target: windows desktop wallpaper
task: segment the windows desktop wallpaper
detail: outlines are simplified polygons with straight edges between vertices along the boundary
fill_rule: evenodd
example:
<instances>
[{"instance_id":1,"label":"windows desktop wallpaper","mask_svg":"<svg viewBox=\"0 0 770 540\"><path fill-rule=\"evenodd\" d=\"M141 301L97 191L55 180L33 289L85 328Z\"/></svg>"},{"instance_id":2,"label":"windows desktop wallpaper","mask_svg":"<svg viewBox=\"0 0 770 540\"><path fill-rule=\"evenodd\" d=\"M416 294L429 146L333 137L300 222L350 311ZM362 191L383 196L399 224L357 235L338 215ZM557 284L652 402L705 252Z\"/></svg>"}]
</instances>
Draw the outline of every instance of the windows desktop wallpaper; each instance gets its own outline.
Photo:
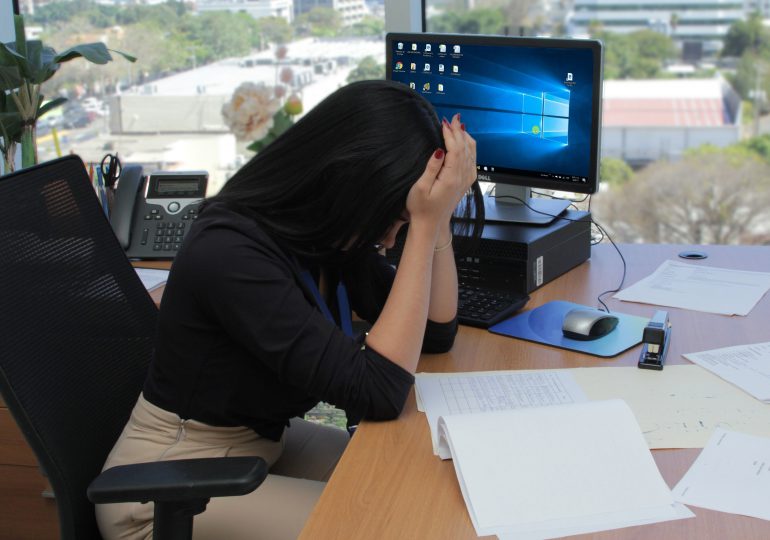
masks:
<instances>
[{"instance_id":1,"label":"windows desktop wallpaper","mask_svg":"<svg viewBox=\"0 0 770 540\"><path fill-rule=\"evenodd\" d=\"M545 173L573 176L588 176L591 162L591 133L593 86L593 62L591 49L454 44L448 35L446 41L393 41L392 46L391 78L410 86L432 103L439 117L450 117L459 111L468 131L477 141L477 163L500 171L536 176Z\"/></svg>"}]
</instances>

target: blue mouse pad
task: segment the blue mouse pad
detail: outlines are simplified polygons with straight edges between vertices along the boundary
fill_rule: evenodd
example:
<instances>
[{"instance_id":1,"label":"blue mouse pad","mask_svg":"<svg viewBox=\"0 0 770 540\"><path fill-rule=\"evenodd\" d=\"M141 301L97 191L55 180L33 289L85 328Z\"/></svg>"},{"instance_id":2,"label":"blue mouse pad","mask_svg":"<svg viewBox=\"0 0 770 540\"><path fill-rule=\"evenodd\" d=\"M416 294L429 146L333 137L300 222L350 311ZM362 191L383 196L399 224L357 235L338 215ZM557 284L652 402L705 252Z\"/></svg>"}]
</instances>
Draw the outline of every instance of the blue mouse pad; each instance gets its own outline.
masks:
<instances>
[{"instance_id":1,"label":"blue mouse pad","mask_svg":"<svg viewBox=\"0 0 770 540\"><path fill-rule=\"evenodd\" d=\"M565 337L562 332L562 321L567 312L575 308L586 308L587 306L564 301L552 301L534 309L525 312L490 327L489 331L494 333L602 357L612 357L642 342L644 328L649 321L647 318L612 312L619 320L617 327L607 335L597 339L588 341L575 340Z\"/></svg>"}]
</instances>

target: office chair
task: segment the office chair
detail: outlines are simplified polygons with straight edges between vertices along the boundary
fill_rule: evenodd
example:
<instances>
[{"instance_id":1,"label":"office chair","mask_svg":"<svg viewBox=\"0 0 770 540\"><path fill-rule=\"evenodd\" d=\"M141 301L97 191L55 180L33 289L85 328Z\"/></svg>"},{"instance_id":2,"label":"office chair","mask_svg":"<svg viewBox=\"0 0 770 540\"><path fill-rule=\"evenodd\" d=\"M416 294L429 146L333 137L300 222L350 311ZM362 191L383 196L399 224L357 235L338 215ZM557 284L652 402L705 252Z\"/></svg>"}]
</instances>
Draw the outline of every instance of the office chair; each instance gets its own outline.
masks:
<instances>
[{"instance_id":1,"label":"office chair","mask_svg":"<svg viewBox=\"0 0 770 540\"><path fill-rule=\"evenodd\" d=\"M0 392L51 484L56 498L62 540L99 538L93 503L155 502L154 538L191 538L194 515L203 511L210 497L240 495L253 491L266 478L267 466L261 458L223 458L168 461L123 466L100 472L140 393L151 357L158 311L119 244L103 212L79 157L70 156L0 177L0 327L3 337L0 343Z\"/></svg>"}]
</instances>

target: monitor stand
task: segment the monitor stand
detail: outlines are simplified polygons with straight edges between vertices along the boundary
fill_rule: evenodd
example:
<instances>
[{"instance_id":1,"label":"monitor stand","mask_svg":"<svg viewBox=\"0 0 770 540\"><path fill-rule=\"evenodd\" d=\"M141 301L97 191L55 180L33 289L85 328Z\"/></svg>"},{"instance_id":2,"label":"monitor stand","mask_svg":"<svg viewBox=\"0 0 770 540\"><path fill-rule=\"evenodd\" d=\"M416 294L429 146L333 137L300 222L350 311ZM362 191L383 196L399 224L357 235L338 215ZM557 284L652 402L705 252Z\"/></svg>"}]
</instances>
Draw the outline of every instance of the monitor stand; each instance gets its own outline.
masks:
<instances>
[{"instance_id":1,"label":"monitor stand","mask_svg":"<svg viewBox=\"0 0 770 540\"><path fill-rule=\"evenodd\" d=\"M520 223L534 225L548 225L569 207L571 201L558 199L536 198L530 198L531 190L527 187L496 184L493 189L488 191L484 196L485 212L485 221ZM521 202L526 201L526 205Z\"/></svg>"}]
</instances>

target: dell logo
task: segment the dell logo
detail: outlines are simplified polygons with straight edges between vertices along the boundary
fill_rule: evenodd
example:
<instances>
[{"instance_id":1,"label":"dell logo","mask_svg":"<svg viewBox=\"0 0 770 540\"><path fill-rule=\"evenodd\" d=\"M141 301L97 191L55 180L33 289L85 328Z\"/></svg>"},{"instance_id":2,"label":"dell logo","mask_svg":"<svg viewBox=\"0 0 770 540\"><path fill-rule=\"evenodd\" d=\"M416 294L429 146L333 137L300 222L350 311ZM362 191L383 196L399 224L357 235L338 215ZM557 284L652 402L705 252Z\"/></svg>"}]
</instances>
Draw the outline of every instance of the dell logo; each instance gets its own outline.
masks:
<instances>
[{"instance_id":1,"label":"dell logo","mask_svg":"<svg viewBox=\"0 0 770 540\"><path fill-rule=\"evenodd\" d=\"M492 182L490 175L486 174L478 174L477 176L477 180L481 181L485 181Z\"/></svg>"}]
</instances>

